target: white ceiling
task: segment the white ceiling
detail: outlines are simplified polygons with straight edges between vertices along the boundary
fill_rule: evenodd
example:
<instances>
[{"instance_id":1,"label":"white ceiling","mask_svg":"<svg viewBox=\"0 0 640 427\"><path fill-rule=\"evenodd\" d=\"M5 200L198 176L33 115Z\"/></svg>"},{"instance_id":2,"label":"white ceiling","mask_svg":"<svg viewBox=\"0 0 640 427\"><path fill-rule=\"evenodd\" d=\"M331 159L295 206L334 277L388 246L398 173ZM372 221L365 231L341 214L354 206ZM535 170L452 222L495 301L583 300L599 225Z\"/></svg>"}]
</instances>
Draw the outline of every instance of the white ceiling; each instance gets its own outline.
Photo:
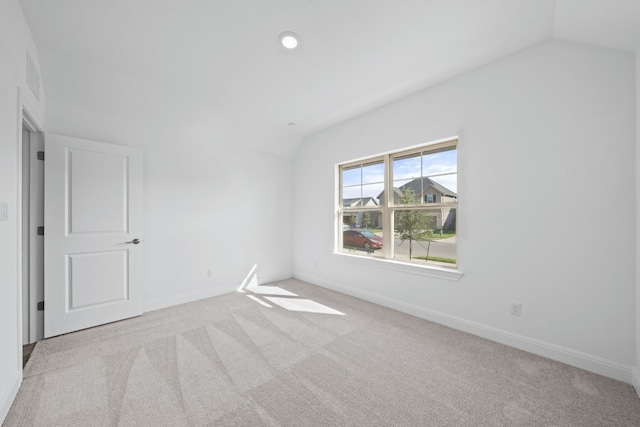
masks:
<instances>
[{"instance_id":1,"label":"white ceiling","mask_svg":"<svg viewBox=\"0 0 640 427\"><path fill-rule=\"evenodd\" d=\"M640 0L556 0L555 27L554 33L557 38L591 44L609 48L632 52L640 52Z\"/></svg>"},{"instance_id":2,"label":"white ceiling","mask_svg":"<svg viewBox=\"0 0 640 427\"><path fill-rule=\"evenodd\" d=\"M20 0L40 53L42 77L48 103L95 111L104 115L149 123L170 133L217 143L232 144L291 157L306 136L506 55L555 37L635 52L640 45L640 0L203 0ZM300 48L289 52L278 45L278 34L286 30L297 32L301 38Z\"/></svg>"}]
</instances>

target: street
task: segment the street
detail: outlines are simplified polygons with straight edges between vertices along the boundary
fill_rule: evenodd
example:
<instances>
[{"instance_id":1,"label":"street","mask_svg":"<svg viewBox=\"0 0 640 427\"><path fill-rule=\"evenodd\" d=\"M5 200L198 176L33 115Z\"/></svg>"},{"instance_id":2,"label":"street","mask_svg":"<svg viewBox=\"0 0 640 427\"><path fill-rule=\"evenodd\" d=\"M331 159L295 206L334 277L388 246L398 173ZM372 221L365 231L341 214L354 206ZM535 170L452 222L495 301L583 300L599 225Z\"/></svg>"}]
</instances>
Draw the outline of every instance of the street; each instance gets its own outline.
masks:
<instances>
[{"instance_id":1,"label":"street","mask_svg":"<svg viewBox=\"0 0 640 427\"><path fill-rule=\"evenodd\" d=\"M412 241L412 257L427 255L427 248L429 248L429 256L455 259L457 258L456 249L456 240L455 236L447 239L437 240L432 241L429 247L429 242L419 241ZM407 240L403 242L399 239L395 239L394 244L395 253L396 257L406 257L408 260L409 252L409 241Z\"/></svg>"},{"instance_id":2,"label":"street","mask_svg":"<svg viewBox=\"0 0 640 427\"><path fill-rule=\"evenodd\" d=\"M456 236L449 238L431 241L429 247L429 242L425 241L412 241L412 258L419 257L423 257L427 256L427 247L429 250L429 257L436 257L453 259L457 259ZM409 240L402 241L399 239L394 239L394 255L396 260L409 260ZM372 254L377 257L382 257L382 251L378 250ZM442 264L452 266L453 264L440 263ZM382 237L382 233L375 233L378 235ZM359 250L353 247L352 250ZM435 261L428 261L432 263ZM415 260L418 262L421 260Z\"/></svg>"}]
</instances>

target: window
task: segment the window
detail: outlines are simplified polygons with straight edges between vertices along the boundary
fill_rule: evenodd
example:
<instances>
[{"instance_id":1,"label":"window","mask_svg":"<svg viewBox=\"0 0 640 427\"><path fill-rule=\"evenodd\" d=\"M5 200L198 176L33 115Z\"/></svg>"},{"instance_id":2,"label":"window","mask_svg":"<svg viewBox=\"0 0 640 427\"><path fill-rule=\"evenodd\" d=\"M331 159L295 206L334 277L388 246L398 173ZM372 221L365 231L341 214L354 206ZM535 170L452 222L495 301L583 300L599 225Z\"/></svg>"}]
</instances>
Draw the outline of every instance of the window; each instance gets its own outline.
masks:
<instances>
[{"instance_id":1,"label":"window","mask_svg":"<svg viewBox=\"0 0 640 427\"><path fill-rule=\"evenodd\" d=\"M456 236L458 203L457 186L457 140L447 140L423 146L377 156L360 161L349 162L339 165L339 215L338 246L340 252L362 255L374 258L388 259L415 264L457 269L457 249Z\"/></svg>"}]
</instances>

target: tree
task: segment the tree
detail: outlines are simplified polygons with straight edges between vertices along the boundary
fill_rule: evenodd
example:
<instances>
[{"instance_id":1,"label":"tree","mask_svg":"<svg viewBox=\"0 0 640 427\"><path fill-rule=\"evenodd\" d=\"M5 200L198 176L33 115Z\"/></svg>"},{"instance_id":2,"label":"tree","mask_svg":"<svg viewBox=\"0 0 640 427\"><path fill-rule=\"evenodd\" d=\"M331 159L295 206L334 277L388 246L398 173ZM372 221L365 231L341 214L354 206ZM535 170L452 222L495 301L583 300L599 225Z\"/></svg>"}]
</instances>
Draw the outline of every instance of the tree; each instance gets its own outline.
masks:
<instances>
[{"instance_id":1,"label":"tree","mask_svg":"<svg viewBox=\"0 0 640 427\"><path fill-rule=\"evenodd\" d=\"M412 247L414 241L429 241L429 248L427 248L427 257L433 235L433 231L430 227L430 217L426 211L422 210L399 210L395 212L395 230L397 238L401 240L402 243L407 240L409 241L409 259L412 259ZM403 205L411 205L420 203L419 196L410 188L405 188L402 192L399 202Z\"/></svg>"},{"instance_id":2,"label":"tree","mask_svg":"<svg viewBox=\"0 0 640 427\"><path fill-rule=\"evenodd\" d=\"M371 224L371 216L369 212L364 212L362 219L362 224L364 228L368 228Z\"/></svg>"}]
</instances>

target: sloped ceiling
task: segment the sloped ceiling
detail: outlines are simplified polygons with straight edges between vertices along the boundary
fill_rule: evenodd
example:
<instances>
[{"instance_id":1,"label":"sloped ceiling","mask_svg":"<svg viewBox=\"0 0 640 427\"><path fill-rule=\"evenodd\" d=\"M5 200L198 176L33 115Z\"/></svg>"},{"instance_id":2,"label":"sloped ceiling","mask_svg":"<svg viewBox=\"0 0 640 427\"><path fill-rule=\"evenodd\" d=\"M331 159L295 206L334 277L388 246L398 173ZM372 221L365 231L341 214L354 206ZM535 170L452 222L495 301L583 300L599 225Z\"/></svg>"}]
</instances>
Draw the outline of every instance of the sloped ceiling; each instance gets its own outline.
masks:
<instances>
[{"instance_id":1,"label":"sloped ceiling","mask_svg":"<svg viewBox=\"0 0 640 427\"><path fill-rule=\"evenodd\" d=\"M636 0L556 0L555 26L554 33L555 37L629 52L638 52L640 48L640 1Z\"/></svg>"},{"instance_id":2,"label":"sloped ceiling","mask_svg":"<svg viewBox=\"0 0 640 427\"><path fill-rule=\"evenodd\" d=\"M501 57L555 37L632 51L638 47L638 9L636 0L398 0L162 0L20 0L39 50L42 76L48 104L68 106L110 116L145 122L172 134L216 143L236 145L291 157L306 136ZM288 52L277 43L281 31L295 31L301 38L300 48Z\"/></svg>"}]
</instances>

